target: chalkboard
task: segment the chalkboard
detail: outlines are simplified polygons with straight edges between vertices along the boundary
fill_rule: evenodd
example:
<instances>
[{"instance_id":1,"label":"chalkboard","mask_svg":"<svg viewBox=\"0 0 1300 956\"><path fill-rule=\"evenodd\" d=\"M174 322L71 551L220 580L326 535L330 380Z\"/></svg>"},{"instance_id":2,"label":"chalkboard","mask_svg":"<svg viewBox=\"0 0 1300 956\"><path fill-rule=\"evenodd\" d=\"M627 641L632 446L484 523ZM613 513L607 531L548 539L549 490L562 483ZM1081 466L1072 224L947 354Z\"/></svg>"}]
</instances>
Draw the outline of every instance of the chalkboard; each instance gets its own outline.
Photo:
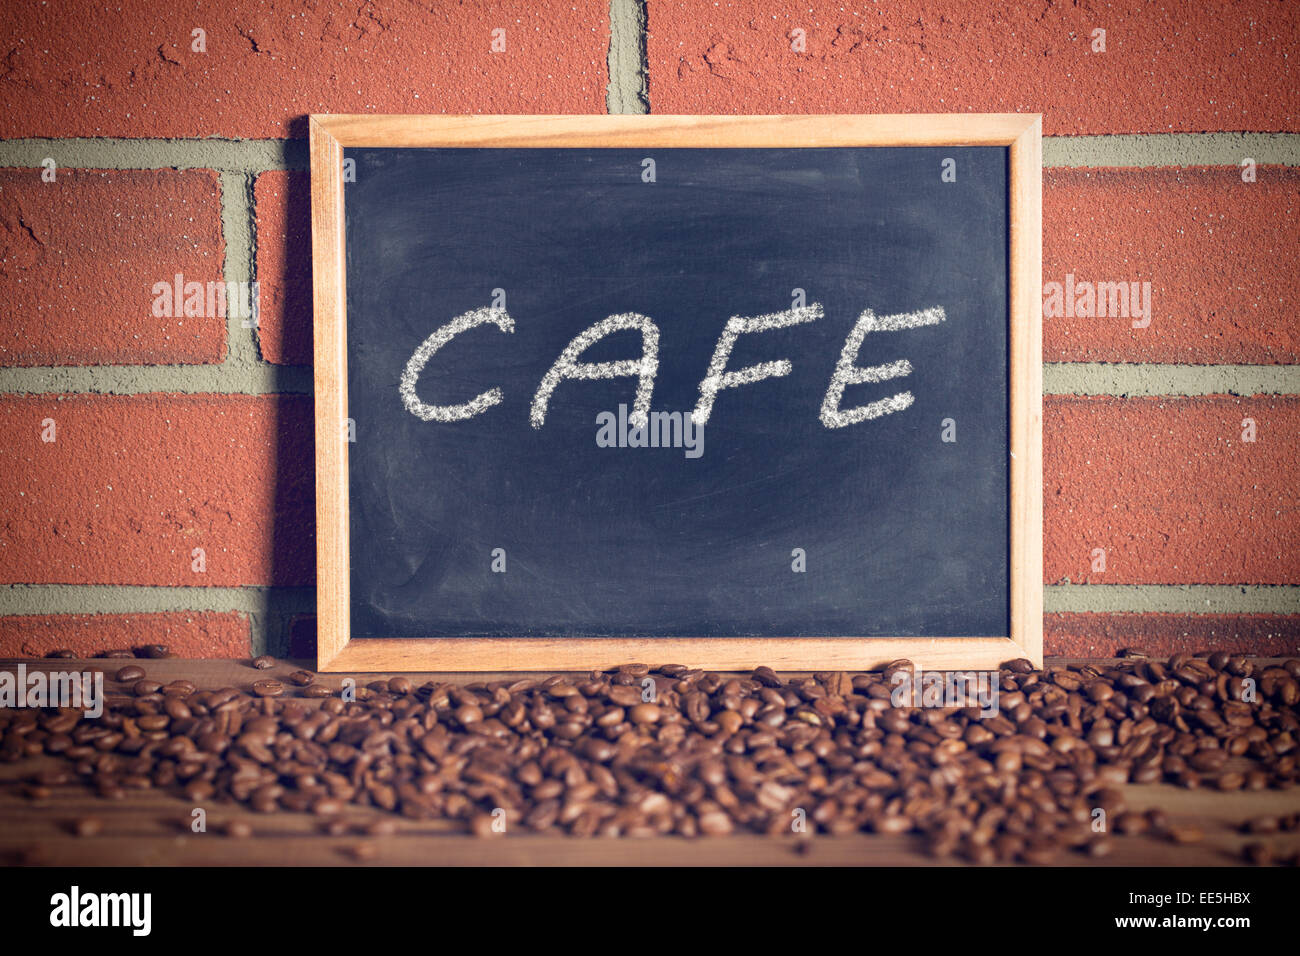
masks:
<instances>
[{"instance_id":1,"label":"chalkboard","mask_svg":"<svg viewBox=\"0 0 1300 956\"><path fill-rule=\"evenodd\" d=\"M1007 145L429 147L344 145L342 159L349 646L400 641L433 648L445 641L612 642L694 641L931 639L983 641L1012 634L1011 148Z\"/></svg>"}]
</instances>

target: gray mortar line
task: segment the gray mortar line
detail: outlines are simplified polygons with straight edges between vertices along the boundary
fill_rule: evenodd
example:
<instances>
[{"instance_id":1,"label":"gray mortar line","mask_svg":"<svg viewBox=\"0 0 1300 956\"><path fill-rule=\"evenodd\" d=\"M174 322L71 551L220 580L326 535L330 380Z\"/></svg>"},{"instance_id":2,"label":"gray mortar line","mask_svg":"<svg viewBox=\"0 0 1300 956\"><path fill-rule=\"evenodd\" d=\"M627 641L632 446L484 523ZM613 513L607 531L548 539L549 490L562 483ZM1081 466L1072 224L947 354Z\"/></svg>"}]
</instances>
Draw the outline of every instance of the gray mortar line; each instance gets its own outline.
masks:
<instances>
[{"instance_id":1,"label":"gray mortar line","mask_svg":"<svg viewBox=\"0 0 1300 956\"><path fill-rule=\"evenodd\" d=\"M646 46L646 32L647 14L644 0L611 0L609 12L610 28L610 41L608 55L609 84L607 90L607 111L611 114L648 114L650 110L648 92L648 68Z\"/></svg>"},{"instance_id":2,"label":"gray mortar line","mask_svg":"<svg viewBox=\"0 0 1300 956\"><path fill-rule=\"evenodd\" d=\"M26 139L0 140L0 167L39 167L46 157L54 158L59 167L103 169L209 169L249 175L267 171L288 169L303 170L308 169L308 148L306 140L106 138L32 138Z\"/></svg>"},{"instance_id":3,"label":"gray mortar line","mask_svg":"<svg viewBox=\"0 0 1300 956\"><path fill-rule=\"evenodd\" d=\"M25 368L0 368L0 393L37 394L80 393L124 395L154 393L207 394L310 394L314 391L311 366L281 366L260 362L249 364L166 366L77 366ZM1118 364L1098 363L1045 363L1044 369L1044 395L1166 396L1175 397L1210 395L1300 395L1300 366Z\"/></svg>"},{"instance_id":4,"label":"gray mortar line","mask_svg":"<svg viewBox=\"0 0 1300 956\"><path fill-rule=\"evenodd\" d=\"M255 272L253 176L249 174L223 170L220 174L221 190L221 214L225 251L223 277L226 282L251 282ZM237 308L228 308L227 325L227 356L224 364L227 368L257 366L260 357L255 329L251 327L251 320L241 317Z\"/></svg>"},{"instance_id":5,"label":"gray mortar line","mask_svg":"<svg viewBox=\"0 0 1300 956\"><path fill-rule=\"evenodd\" d=\"M15 584L0 586L0 615L96 614L103 613L130 614L184 611L203 612L233 611L250 614L291 616L315 611L315 588L306 587L159 587L116 585L37 585ZM1106 613L1181 613L1300 614L1300 585L1144 585L1060 584L1044 586L1044 609L1046 613L1083 612Z\"/></svg>"},{"instance_id":6,"label":"gray mortar line","mask_svg":"<svg viewBox=\"0 0 1300 956\"><path fill-rule=\"evenodd\" d=\"M269 647L273 642L266 622L263 615L250 613L247 617L249 624L249 635L250 655L254 657L274 653ZM276 628L277 632L282 628Z\"/></svg>"},{"instance_id":7,"label":"gray mortar line","mask_svg":"<svg viewBox=\"0 0 1300 956\"><path fill-rule=\"evenodd\" d=\"M1300 365L1188 365L1101 363L1044 363L1043 368L1043 394L1056 395L1168 396L1291 394L1300 394Z\"/></svg>"},{"instance_id":8,"label":"gray mortar line","mask_svg":"<svg viewBox=\"0 0 1300 956\"><path fill-rule=\"evenodd\" d=\"M1171 134L1137 134L1047 137L1043 138L1043 167L1239 166L1246 157L1261 165L1300 166L1300 135L1288 133L1175 133Z\"/></svg>"},{"instance_id":9,"label":"gray mortar line","mask_svg":"<svg viewBox=\"0 0 1300 956\"><path fill-rule=\"evenodd\" d=\"M60 167L104 169L209 169L251 175L274 170L307 170L308 152L306 140L218 139L35 138L0 140L0 167L39 168L44 158L53 157ZM1300 166L1300 133L1227 132L1223 133L1156 133L1095 136L1050 136L1043 139L1043 167L1237 166L1247 156L1262 165ZM611 0L610 85L606 95L609 113L648 113L649 109L643 42L639 34L627 35L630 21L645 16L641 0Z\"/></svg>"},{"instance_id":10,"label":"gray mortar line","mask_svg":"<svg viewBox=\"0 0 1300 956\"><path fill-rule=\"evenodd\" d=\"M1044 613L1082 612L1105 613L1128 612L1139 613L1300 614L1300 585L1045 585L1044 592Z\"/></svg>"},{"instance_id":11,"label":"gray mortar line","mask_svg":"<svg viewBox=\"0 0 1300 956\"><path fill-rule=\"evenodd\" d=\"M79 393L124 395L154 393L256 395L277 393L313 394L313 376L311 367L271 365L265 362L251 365L134 366L81 366L26 368L0 368L0 393L36 394Z\"/></svg>"},{"instance_id":12,"label":"gray mortar line","mask_svg":"<svg viewBox=\"0 0 1300 956\"><path fill-rule=\"evenodd\" d=\"M163 613L177 611L207 612L276 613L315 613L315 589L310 587L264 586L222 587L107 585L56 585L10 584L0 586L0 614L7 615Z\"/></svg>"}]
</instances>

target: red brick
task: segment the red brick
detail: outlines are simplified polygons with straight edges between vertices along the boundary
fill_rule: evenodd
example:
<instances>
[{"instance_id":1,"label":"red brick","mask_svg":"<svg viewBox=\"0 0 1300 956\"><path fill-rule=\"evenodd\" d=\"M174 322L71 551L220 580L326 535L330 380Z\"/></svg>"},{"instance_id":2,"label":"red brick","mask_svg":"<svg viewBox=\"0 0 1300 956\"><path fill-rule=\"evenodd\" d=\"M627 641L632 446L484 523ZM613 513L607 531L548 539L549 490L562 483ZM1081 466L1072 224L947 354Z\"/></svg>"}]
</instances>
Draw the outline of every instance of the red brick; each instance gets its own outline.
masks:
<instances>
[{"instance_id":1,"label":"red brick","mask_svg":"<svg viewBox=\"0 0 1300 956\"><path fill-rule=\"evenodd\" d=\"M273 5L255 0L226 0L215 5L192 0L161 4L148 0L65 0L56 4L10 4L0 24L0 77L5 108L0 114L0 137L46 136L223 137L280 137L307 134L303 117L310 113L473 113L604 112L607 80L608 0L506 0L497 3L413 4L392 0L344 5L291 0ZM206 30L206 54L192 51L192 29ZM506 29L506 51L492 53L492 30Z\"/></svg>"},{"instance_id":2,"label":"red brick","mask_svg":"<svg viewBox=\"0 0 1300 956\"><path fill-rule=\"evenodd\" d=\"M1151 282L1151 322L1146 328L1134 328L1129 318L1044 317L1044 360L1053 361L1274 364L1300 362L1300 326L1295 307L1300 298L1300 168L1258 167L1256 183L1242 183L1240 169L1195 167L1179 169L1051 169L1044 176L1044 282L1064 283L1068 272L1078 281Z\"/></svg>"},{"instance_id":3,"label":"red brick","mask_svg":"<svg viewBox=\"0 0 1300 956\"><path fill-rule=\"evenodd\" d=\"M1180 653L1191 654L1204 650L1286 657L1300 655L1300 615L1161 614L1153 613L1061 613L1045 615L1044 649L1047 655L1070 657L1110 657L1125 648L1136 648L1156 657Z\"/></svg>"},{"instance_id":4,"label":"red brick","mask_svg":"<svg viewBox=\"0 0 1300 956\"><path fill-rule=\"evenodd\" d=\"M1294 131L1300 118L1300 96L1294 53L1300 40L1300 17L1284 4L1262 0L1214 5L1123 0L1101 6L1047 3L1034 6L960 0L942 3L911 0L861 6L821 0L785 5L749 0L703 4L678 0L648 0L650 100L655 113L825 113L1042 112L1046 134L1239 130ZM1106 53L1091 53L1093 29L1106 29ZM806 52L792 51L792 29L806 31Z\"/></svg>"},{"instance_id":5,"label":"red brick","mask_svg":"<svg viewBox=\"0 0 1300 956\"><path fill-rule=\"evenodd\" d=\"M259 175L255 185L257 256L256 268L259 286L259 342L262 355L268 361L287 364L312 364L313 348L310 208L310 183L307 173L275 171Z\"/></svg>"},{"instance_id":6,"label":"red brick","mask_svg":"<svg viewBox=\"0 0 1300 956\"><path fill-rule=\"evenodd\" d=\"M175 656L185 658L212 658L247 657L251 649L249 622L245 615L235 612L167 612L134 614L64 614L0 617L0 657L42 657L51 651L69 649L86 659L106 650L137 648L147 644L163 644Z\"/></svg>"},{"instance_id":7,"label":"red brick","mask_svg":"<svg viewBox=\"0 0 1300 956\"><path fill-rule=\"evenodd\" d=\"M152 395L7 396L0 399L0 503L0 583L39 583L226 586L312 583L314 574L314 481L311 401L304 396ZM206 573L193 572L191 553L196 546L205 550ZM56 442L42 442L42 421L48 417L56 423Z\"/></svg>"},{"instance_id":8,"label":"red brick","mask_svg":"<svg viewBox=\"0 0 1300 956\"><path fill-rule=\"evenodd\" d=\"M224 255L219 178L213 171L106 171L59 169L55 183L42 182L40 169L0 169L0 366L219 363L225 354L225 319L221 317L155 317L153 285L182 273L186 281L221 282Z\"/></svg>"},{"instance_id":9,"label":"red brick","mask_svg":"<svg viewBox=\"0 0 1300 956\"><path fill-rule=\"evenodd\" d=\"M1049 396L1044 406L1044 578L1047 583L1142 584L1300 584L1300 413L1300 397L1093 398ZM1106 572L1091 572L1092 552L1099 547L1106 550ZM1256 421L1256 442L1242 442L1244 418Z\"/></svg>"}]
</instances>

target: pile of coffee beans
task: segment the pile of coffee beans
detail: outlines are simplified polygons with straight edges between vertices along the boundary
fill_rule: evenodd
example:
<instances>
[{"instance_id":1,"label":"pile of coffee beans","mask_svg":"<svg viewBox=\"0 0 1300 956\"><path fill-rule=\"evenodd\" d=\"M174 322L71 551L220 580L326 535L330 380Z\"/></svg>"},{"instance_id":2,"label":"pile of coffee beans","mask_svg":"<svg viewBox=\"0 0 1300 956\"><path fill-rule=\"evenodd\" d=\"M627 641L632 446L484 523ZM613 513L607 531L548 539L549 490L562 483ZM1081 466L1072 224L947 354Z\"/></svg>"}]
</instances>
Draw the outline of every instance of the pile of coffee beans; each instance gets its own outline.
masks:
<instances>
[{"instance_id":1,"label":"pile of coffee beans","mask_svg":"<svg viewBox=\"0 0 1300 956\"><path fill-rule=\"evenodd\" d=\"M121 692L94 721L75 711L0 710L0 761L53 754L106 799L153 787L183 794L190 801L234 800L264 814L284 810L317 813L330 833L345 812L365 806L419 820L445 819L484 838L520 830L590 836L919 833L931 854L981 861L1053 862L1067 849L1102 856L1112 848L1108 833L1148 833L1181 844L1202 838L1196 828L1173 826L1159 809L1140 814L1126 806L1120 784L1162 782L1228 791L1292 788L1296 783L1300 660L1272 666L1222 652L1157 660L1131 656L1112 665L1036 669L1026 660L1010 661L998 671L997 708L898 706L899 673L915 671L907 660L864 674L827 673L785 680L764 666L743 677L678 667L629 664L604 673L460 684L393 678L355 687L349 701L301 670L282 680L250 678L249 687L201 690L185 679L162 684L134 663L116 672ZM51 770L28 785L42 789L72 775ZM1261 838L1291 825L1285 820L1254 823ZM1246 859L1288 863L1261 844Z\"/></svg>"},{"instance_id":2,"label":"pile of coffee beans","mask_svg":"<svg viewBox=\"0 0 1300 956\"><path fill-rule=\"evenodd\" d=\"M93 657L102 658L132 658L161 659L173 657L167 645L151 644L130 648L124 648L102 649L95 653ZM74 659L82 656L70 649L56 649L45 654L45 658L56 659Z\"/></svg>"}]
</instances>

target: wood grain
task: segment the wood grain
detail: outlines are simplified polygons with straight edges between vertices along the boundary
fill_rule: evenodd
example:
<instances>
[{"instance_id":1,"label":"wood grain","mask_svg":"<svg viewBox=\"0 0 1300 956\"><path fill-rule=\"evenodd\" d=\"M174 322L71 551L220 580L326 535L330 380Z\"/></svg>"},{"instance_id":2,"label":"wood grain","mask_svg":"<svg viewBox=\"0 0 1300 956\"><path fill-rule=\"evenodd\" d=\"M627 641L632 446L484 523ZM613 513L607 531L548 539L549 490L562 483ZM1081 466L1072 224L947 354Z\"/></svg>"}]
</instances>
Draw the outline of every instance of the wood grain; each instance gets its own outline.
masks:
<instances>
[{"instance_id":1,"label":"wood grain","mask_svg":"<svg viewBox=\"0 0 1300 956\"><path fill-rule=\"evenodd\" d=\"M346 147L607 148L670 147L699 148L756 148L862 146L1012 145L1038 121L1038 114L730 115L494 115L490 116L317 114L311 120Z\"/></svg>"},{"instance_id":2,"label":"wood grain","mask_svg":"<svg viewBox=\"0 0 1300 956\"><path fill-rule=\"evenodd\" d=\"M329 663L347 645L349 612L348 482L347 445L343 431L347 417L346 282L342 155L342 145L313 119L310 128L312 244L314 313L314 376L317 579L317 655L321 667Z\"/></svg>"},{"instance_id":3,"label":"wood grain","mask_svg":"<svg viewBox=\"0 0 1300 956\"><path fill-rule=\"evenodd\" d=\"M925 669L994 669L1008 660L1028 656L1024 648L1006 637L924 638L677 638L629 639L575 638L496 638L368 639L351 642L319 669L324 672L407 670L426 671L499 671L560 670L583 671L608 668L622 663L650 661L719 670L749 670L761 664L784 670L868 670L905 657Z\"/></svg>"},{"instance_id":4,"label":"wood grain","mask_svg":"<svg viewBox=\"0 0 1300 956\"><path fill-rule=\"evenodd\" d=\"M1041 666L1043 632L1042 559L1042 366L1041 326L1042 318L1041 275L1042 198L1041 175L1041 120L1037 118L1016 140L1010 149L1010 211L1011 249L1009 358L1011 465L1010 495L1011 595L1011 639L1036 666Z\"/></svg>"}]
</instances>

